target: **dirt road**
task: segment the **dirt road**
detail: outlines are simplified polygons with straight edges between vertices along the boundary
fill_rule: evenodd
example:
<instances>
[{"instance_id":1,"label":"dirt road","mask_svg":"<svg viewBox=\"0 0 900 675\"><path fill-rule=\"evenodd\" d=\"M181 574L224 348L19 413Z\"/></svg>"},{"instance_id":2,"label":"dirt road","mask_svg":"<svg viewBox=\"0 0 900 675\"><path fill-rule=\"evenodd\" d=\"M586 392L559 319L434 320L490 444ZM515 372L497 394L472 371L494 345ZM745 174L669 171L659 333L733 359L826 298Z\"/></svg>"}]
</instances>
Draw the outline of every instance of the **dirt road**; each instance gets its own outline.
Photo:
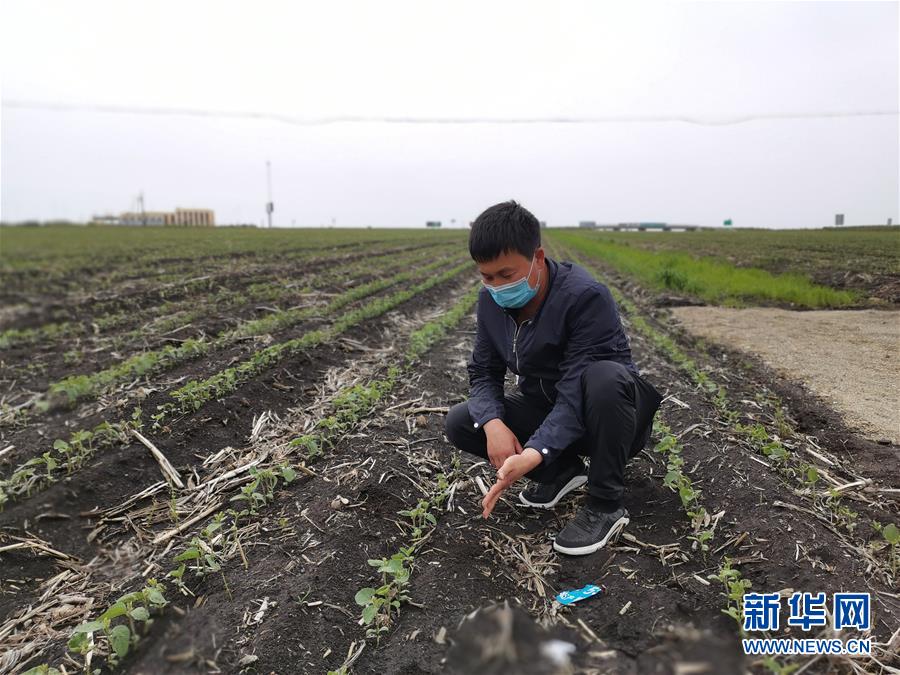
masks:
<instances>
[{"instance_id":1,"label":"dirt road","mask_svg":"<svg viewBox=\"0 0 900 675\"><path fill-rule=\"evenodd\" d=\"M900 439L900 312L869 310L793 311L770 308L736 309L704 306L672 308L673 317L689 332L705 339L755 354L783 376L806 384L812 392L829 402L845 417L845 421L871 440L889 439L896 445Z\"/></svg>"}]
</instances>

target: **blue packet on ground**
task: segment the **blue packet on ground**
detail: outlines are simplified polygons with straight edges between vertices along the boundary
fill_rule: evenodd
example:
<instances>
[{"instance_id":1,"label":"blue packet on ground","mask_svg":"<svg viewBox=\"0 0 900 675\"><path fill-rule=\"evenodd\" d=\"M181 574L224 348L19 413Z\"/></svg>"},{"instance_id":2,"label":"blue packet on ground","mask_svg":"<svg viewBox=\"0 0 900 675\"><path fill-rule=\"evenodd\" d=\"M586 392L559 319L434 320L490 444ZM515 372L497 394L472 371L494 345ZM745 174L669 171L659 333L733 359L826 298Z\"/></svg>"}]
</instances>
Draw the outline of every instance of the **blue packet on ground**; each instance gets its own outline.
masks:
<instances>
[{"instance_id":1,"label":"blue packet on ground","mask_svg":"<svg viewBox=\"0 0 900 675\"><path fill-rule=\"evenodd\" d=\"M582 587L584 588L563 591L554 598L563 605L569 605L579 601L593 596L601 592L603 587L591 584Z\"/></svg>"}]
</instances>

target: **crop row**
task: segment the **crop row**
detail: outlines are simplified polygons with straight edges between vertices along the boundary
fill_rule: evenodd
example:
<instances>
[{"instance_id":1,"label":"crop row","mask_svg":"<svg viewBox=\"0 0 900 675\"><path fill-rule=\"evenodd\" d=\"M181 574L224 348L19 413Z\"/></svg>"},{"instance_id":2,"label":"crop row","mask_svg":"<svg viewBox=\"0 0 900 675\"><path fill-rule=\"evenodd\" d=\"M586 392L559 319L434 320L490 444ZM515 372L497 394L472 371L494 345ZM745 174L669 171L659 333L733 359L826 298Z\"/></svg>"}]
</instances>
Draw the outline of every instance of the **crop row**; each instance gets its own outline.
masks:
<instances>
[{"instance_id":1,"label":"crop row","mask_svg":"<svg viewBox=\"0 0 900 675\"><path fill-rule=\"evenodd\" d=\"M201 298L194 294L187 298L170 301L165 299L169 295L182 296L191 289L200 292L213 288L217 281L208 275L191 279L187 274L180 274L176 283L146 291L156 294L161 302L141 312L149 316L159 317L163 320L154 324L154 329L162 333L209 311L239 307L249 301L274 302L288 293L293 289L282 281L270 282L259 282L248 285L243 292L221 286L214 294ZM102 313L87 320L52 322L29 328L11 328L0 332L0 351L19 346L52 342L64 337L95 336L134 321L134 310L128 309ZM308 254L308 260L320 264L333 262L336 269L318 274L313 279L314 288L344 274L352 277L354 272L365 270L367 265L378 265L381 260L393 261L404 258L408 252L411 260L420 257L425 252L441 254L446 248L436 250L429 246L379 253L348 263L341 257L331 260L315 254ZM93 309L102 311L105 304L120 305L120 301L116 299L98 303ZM141 328L123 337L135 337L143 333ZM270 266L259 273L274 274Z\"/></svg>"},{"instance_id":2,"label":"crop row","mask_svg":"<svg viewBox=\"0 0 900 675\"><path fill-rule=\"evenodd\" d=\"M369 247L377 244L415 241L428 242L458 240L463 233L448 231L444 232L357 228L323 229L282 229L264 230L237 228L198 228L128 227L45 227L41 228L3 228L4 251L0 261L0 273L35 271L42 276L71 274L82 275L88 272L111 269L135 270L140 275L141 270L158 268L160 264L193 263L206 259L229 259L246 256L267 259L281 255L357 247Z\"/></svg>"},{"instance_id":3,"label":"crop row","mask_svg":"<svg viewBox=\"0 0 900 675\"><path fill-rule=\"evenodd\" d=\"M192 579L201 580L211 574L221 574L224 565L238 555L245 560L240 539L240 529L277 499L277 483L290 484L297 472L281 457L268 465L252 467L246 484L193 535L181 546L166 546L172 568L166 575L168 583L185 595L193 595ZM304 460L322 454L322 449L332 446L359 425L395 387L403 382L405 373L439 340L469 312L477 297L478 288L474 287L456 302L450 310L412 333L405 351L396 362L388 367L384 377L345 388L332 400L332 414L315 425L313 433L318 451L305 454ZM95 657L106 655L108 665L116 669L127 654L136 647L152 621L152 614L159 614L171 600L166 599L164 583L149 579L137 590L123 595L92 619L79 625L71 632L68 647L71 653L84 655L92 648ZM427 538L427 531L437 523L433 512L447 496L449 487L446 477L436 476L432 490L413 507L399 513L409 519L410 543L392 557L369 561L383 577L381 586L358 591L356 599L362 606L362 619L377 635L389 626L391 617L408 598L401 588L408 580L416 547ZM310 448L305 440L289 444L289 448ZM38 673L52 672L45 663L33 672Z\"/></svg>"},{"instance_id":4,"label":"crop row","mask_svg":"<svg viewBox=\"0 0 900 675\"><path fill-rule=\"evenodd\" d=\"M158 374L179 364L205 354L212 353L247 337L268 334L289 328L305 320L321 316L329 316L349 304L414 277L417 272L409 270L409 264L404 264L406 270L390 277L378 279L352 288L337 296L326 307L314 306L292 308L269 314L261 318L248 321L211 340L199 338L189 338L177 345L166 345L159 349L142 352L95 373L72 375L51 384L43 395L34 399L31 405L16 410L16 421L20 424L30 411L43 412L61 405L73 406L86 399L95 397L110 390L114 386L137 378ZM427 272L445 263L442 259L421 268Z\"/></svg>"},{"instance_id":5,"label":"crop row","mask_svg":"<svg viewBox=\"0 0 900 675\"><path fill-rule=\"evenodd\" d=\"M153 415L154 421L176 414L196 411L208 400L219 397L234 390L238 386L287 357L331 340L364 320L378 316L418 294L447 281L472 265L468 259L463 262L408 289L398 291L389 296L377 299L357 309L343 314L327 327L307 332L294 339L271 345L254 353L252 357L233 367L228 368L200 381L189 382L172 393L173 401L159 406L157 413ZM404 278L433 270L437 266L446 264L443 260L418 270L408 272ZM329 315L337 309L329 305Z\"/></svg>"},{"instance_id":6,"label":"crop row","mask_svg":"<svg viewBox=\"0 0 900 675\"><path fill-rule=\"evenodd\" d=\"M105 324L106 319L118 317L117 323L134 323L133 311L98 317L91 322L66 324L80 332L93 328L91 335L75 340L68 351L61 344L52 355L52 362L55 366L80 364L88 352L113 352L129 357L139 349L146 350L155 335L160 341L167 340L164 335L178 330L180 335L194 320L211 318L220 313L236 314L247 311L249 304L263 302L276 314L284 310L274 310L272 305L291 306L299 301L309 304L315 300L308 297L322 295L316 290L334 285L345 286L346 279L361 280L407 269L426 258L439 259L455 252L454 248L439 244L413 249L397 249L345 263L343 258L334 260L332 266L301 277L295 282L284 279L252 283L239 291L221 287L215 295L165 302L149 311L142 310L141 314L157 318L127 332L103 338L100 324ZM17 405L6 403L0 404L0 423L24 425L30 416L29 412L40 411L34 399ZM33 376L46 371L50 363L43 358L33 358L16 366L11 364L11 372L22 371L17 377L26 382ZM73 391L77 394L79 385L91 387L89 383L74 374L57 383L56 405L64 405L70 401L64 390L70 383L75 385ZM199 331L195 329L180 340L172 340L177 344L184 344L184 338L194 337ZM53 333L60 324L47 324ZM40 330L31 328L33 337ZM45 397L48 384L44 384Z\"/></svg>"},{"instance_id":7,"label":"crop row","mask_svg":"<svg viewBox=\"0 0 900 675\"><path fill-rule=\"evenodd\" d=\"M419 294L452 278L471 265L471 261L465 261L439 275L432 276L409 289L401 290L343 315L328 327L307 332L303 336L267 347L240 364L225 369L201 381L193 381L172 392L170 401L159 406L151 417L157 429L174 415L198 409L204 402L232 391L239 385L288 356L331 340L358 323L378 316ZM100 449L105 449L126 441L131 429L141 429L141 410L136 407L130 419L113 423L103 422L92 429L84 429L73 432L68 439L56 439L51 449L19 465L8 478L0 481L0 509L8 501L29 495L53 481L64 472L68 475L80 468ZM365 297L359 287L331 301L329 313L335 312L353 300ZM438 265L447 265L443 260L402 275L403 279L429 272ZM421 335L414 340L427 341Z\"/></svg>"}]
</instances>

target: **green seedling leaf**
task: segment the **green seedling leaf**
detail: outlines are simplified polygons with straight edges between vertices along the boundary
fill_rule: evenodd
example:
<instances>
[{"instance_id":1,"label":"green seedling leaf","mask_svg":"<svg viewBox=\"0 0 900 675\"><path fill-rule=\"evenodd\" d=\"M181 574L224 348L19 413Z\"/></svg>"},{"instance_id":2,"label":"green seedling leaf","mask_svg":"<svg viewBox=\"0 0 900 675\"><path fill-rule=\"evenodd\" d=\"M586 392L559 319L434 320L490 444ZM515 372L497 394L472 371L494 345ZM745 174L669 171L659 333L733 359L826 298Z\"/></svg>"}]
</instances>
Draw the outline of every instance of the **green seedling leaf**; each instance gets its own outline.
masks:
<instances>
[{"instance_id":1,"label":"green seedling leaf","mask_svg":"<svg viewBox=\"0 0 900 675\"><path fill-rule=\"evenodd\" d=\"M370 604L365 606L362 613L362 618L365 624L370 624L374 619L377 613L377 608L375 604Z\"/></svg>"},{"instance_id":2,"label":"green seedling leaf","mask_svg":"<svg viewBox=\"0 0 900 675\"><path fill-rule=\"evenodd\" d=\"M88 634L85 632L78 632L71 636L67 644L68 649L75 652L83 653L87 650L88 640Z\"/></svg>"},{"instance_id":3,"label":"green seedling leaf","mask_svg":"<svg viewBox=\"0 0 900 675\"><path fill-rule=\"evenodd\" d=\"M355 596L355 601L358 605L363 606L369 605L371 603L373 595L375 594L375 589L367 587L359 590Z\"/></svg>"},{"instance_id":4,"label":"green seedling leaf","mask_svg":"<svg viewBox=\"0 0 900 675\"><path fill-rule=\"evenodd\" d=\"M190 547L180 554L174 558L176 562L180 562L188 560L194 560L200 557L200 552L198 548L194 547Z\"/></svg>"},{"instance_id":5,"label":"green seedling leaf","mask_svg":"<svg viewBox=\"0 0 900 675\"><path fill-rule=\"evenodd\" d=\"M81 624L74 629L74 634L86 634L104 629L104 622L97 620L86 622Z\"/></svg>"},{"instance_id":6,"label":"green seedling leaf","mask_svg":"<svg viewBox=\"0 0 900 675\"><path fill-rule=\"evenodd\" d=\"M882 529L882 534L887 541L892 545L897 545L900 541L900 531L892 522Z\"/></svg>"},{"instance_id":7,"label":"green seedling leaf","mask_svg":"<svg viewBox=\"0 0 900 675\"><path fill-rule=\"evenodd\" d=\"M147 590L147 597L152 604L156 606L164 606L167 602L159 589L152 587Z\"/></svg>"},{"instance_id":8,"label":"green seedling leaf","mask_svg":"<svg viewBox=\"0 0 900 675\"><path fill-rule=\"evenodd\" d=\"M149 618L149 611L144 607L136 607L129 612L129 615L134 619L138 621L147 621Z\"/></svg>"},{"instance_id":9,"label":"green seedling leaf","mask_svg":"<svg viewBox=\"0 0 900 675\"><path fill-rule=\"evenodd\" d=\"M101 621L110 621L113 619L126 614L127 608L123 602L119 601L112 605L99 617Z\"/></svg>"},{"instance_id":10,"label":"green seedling leaf","mask_svg":"<svg viewBox=\"0 0 900 675\"><path fill-rule=\"evenodd\" d=\"M110 643L113 649L119 658L124 658L128 652L130 644L130 630L127 625L122 624L113 627L109 634Z\"/></svg>"}]
</instances>

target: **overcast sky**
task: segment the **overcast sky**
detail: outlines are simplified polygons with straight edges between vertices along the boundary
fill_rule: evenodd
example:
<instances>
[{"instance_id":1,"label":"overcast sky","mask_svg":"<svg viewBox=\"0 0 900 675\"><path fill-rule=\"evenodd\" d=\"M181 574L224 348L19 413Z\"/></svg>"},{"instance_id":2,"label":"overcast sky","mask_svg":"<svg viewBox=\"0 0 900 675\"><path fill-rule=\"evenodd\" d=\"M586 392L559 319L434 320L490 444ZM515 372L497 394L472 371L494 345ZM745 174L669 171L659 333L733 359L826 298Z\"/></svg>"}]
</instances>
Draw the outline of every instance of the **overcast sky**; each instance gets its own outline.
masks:
<instances>
[{"instance_id":1,"label":"overcast sky","mask_svg":"<svg viewBox=\"0 0 900 675\"><path fill-rule=\"evenodd\" d=\"M492 203L514 197L550 225L647 220L715 225L730 217L738 227L817 227L834 223L834 213L845 213L847 224L898 222L900 135L898 131L898 3L767 3L427 2L123 2L4 0L2 7L1 215L4 220L64 218L83 220L95 213L128 211L143 190L148 210L170 210L179 205L214 208L218 222L261 222L266 198L265 160L272 160L276 225L422 226L427 219L465 224ZM199 117L138 113L153 108L230 112L263 112L309 122L335 117L455 119L600 119L591 123L459 124L360 122L293 124L265 118ZM117 106L135 110L124 114L82 109L77 106ZM22 103L75 104L63 112L30 107ZM764 119L721 124L757 115Z\"/></svg>"}]
</instances>

